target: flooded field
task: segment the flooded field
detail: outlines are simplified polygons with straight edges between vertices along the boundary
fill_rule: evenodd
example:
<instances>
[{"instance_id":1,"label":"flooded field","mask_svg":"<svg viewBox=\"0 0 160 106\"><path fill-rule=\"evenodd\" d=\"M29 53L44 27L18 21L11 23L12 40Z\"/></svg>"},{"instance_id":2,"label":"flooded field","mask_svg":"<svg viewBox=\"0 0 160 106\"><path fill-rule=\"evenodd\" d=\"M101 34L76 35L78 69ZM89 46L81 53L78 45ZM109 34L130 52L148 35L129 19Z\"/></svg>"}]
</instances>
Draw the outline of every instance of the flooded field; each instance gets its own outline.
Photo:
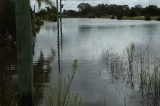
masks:
<instances>
[{"instance_id":1,"label":"flooded field","mask_svg":"<svg viewBox=\"0 0 160 106\"><path fill-rule=\"evenodd\" d=\"M129 104L130 106L145 105L148 98L152 98L154 89L153 88L154 84L149 86L145 85L153 82L151 80L151 76L153 76L155 69L159 63L158 59L159 57L159 31L160 24L155 21L148 22L144 21L123 21L100 19L63 19L62 55L62 67L64 72L70 71L72 62L76 59L79 61L79 68L73 85L73 89L79 93L84 99L86 106L93 105L97 106L103 103L104 98L109 106L121 106ZM37 38L37 42L46 55L50 48L56 49L56 23L50 23L46 22L42 28ZM54 71L51 75L51 84L54 79L52 76L54 76ZM150 101L151 105L153 105Z\"/></svg>"},{"instance_id":2,"label":"flooded field","mask_svg":"<svg viewBox=\"0 0 160 106\"><path fill-rule=\"evenodd\" d=\"M83 19L79 18L71 19L73 18L67 19L67 18L62 21L63 29L63 35L61 38L61 66L63 75L67 77L72 70L72 65L74 60L78 60L77 62L79 67L78 68L71 86L71 90L78 93L78 94L82 99L82 106L159 106L160 104L159 97L160 99L160 75L159 71L160 63L160 48L159 43L160 35L160 23L156 21L120 20L98 19ZM45 87L50 85L54 87L56 80L58 70L57 59L57 33L56 22L45 22L40 31L35 38L34 57L34 77L35 99L35 104L42 106L44 105L44 95ZM4 92L0 96L0 103L3 104L3 102L9 100L9 98L3 98L3 95L15 95L16 90L17 86L17 75L15 71L16 65L15 67L16 61L12 58L16 58L16 52L10 52L10 48L2 48L1 51L2 51L0 55L1 71L0 83L6 85L0 87L0 92Z\"/></svg>"}]
</instances>

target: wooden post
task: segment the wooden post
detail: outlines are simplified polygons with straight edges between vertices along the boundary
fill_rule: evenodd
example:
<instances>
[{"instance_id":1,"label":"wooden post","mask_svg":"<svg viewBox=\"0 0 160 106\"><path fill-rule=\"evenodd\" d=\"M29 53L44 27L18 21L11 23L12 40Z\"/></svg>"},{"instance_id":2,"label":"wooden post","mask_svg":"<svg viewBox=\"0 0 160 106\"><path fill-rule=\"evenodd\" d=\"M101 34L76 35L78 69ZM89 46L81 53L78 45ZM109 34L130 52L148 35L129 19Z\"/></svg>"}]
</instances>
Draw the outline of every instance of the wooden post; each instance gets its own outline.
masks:
<instances>
[{"instance_id":1,"label":"wooden post","mask_svg":"<svg viewBox=\"0 0 160 106\"><path fill-rule=\"evenodd\" d=\"M17 54L18 60L17 58L18 65L17 70L18 68L18 78L19 94L20 98L19 101L19 105L17 106L32 106L32 86L33 88L32 81L33 66L32 61L32 27L31 20L30 5L29 0L15 0L15 5L16 23L16 27L17 45Z\"/></svg>"}]
</instances>

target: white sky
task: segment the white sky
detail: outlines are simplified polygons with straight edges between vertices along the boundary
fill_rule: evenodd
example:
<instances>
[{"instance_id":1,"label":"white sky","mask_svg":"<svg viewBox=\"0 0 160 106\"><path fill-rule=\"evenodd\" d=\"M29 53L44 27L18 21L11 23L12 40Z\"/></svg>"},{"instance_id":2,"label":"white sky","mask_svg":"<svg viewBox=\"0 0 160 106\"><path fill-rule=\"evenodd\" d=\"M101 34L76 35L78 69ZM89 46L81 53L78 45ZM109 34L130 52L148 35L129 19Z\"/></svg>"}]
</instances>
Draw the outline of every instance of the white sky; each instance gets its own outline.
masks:
<instances>
[{"instance_id":1,"label":"white sky","mask_svg":"<svg viewBox=\"0 0 160 106\"><path fill-rule=\"evenodd\" d=\"M160 0L63 0L62 2L64 6L63 10L64 9L77 9L77 5L80 3L85 2L83 3L88 3L92 5L101 4L99 3L110 4L126 4L130 6L133 6L137 4L141 4L142 6L146 6L151 4L158 5L160 8ZM32 8L34 4L35 5L36 5L36 9L38 9L37 3L34 1L36 0L30 0L31 2ZM50 0L53 1L55 4L55 0ZM43 7L45 7L44 3L42 6Z\"/></svg>"}]
</instances>

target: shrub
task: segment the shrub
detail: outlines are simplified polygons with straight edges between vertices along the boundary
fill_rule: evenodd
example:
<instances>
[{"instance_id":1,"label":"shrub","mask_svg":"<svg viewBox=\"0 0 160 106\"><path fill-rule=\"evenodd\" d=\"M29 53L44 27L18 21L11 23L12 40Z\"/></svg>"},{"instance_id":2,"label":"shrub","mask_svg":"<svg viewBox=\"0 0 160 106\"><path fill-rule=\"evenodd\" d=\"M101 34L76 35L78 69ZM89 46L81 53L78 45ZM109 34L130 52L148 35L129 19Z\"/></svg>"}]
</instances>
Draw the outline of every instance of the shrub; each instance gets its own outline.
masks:
<instances>
[{"instance_id":1,"label":"shrub","mask_svg":"<svg viewBox=\"0 0 160 106\"><path fill-rule=\"evenodd\" d=\"M145 20L148 21L152 20L151 16L149 15L151 14L147 14L145 17Z\"/></svg>"},{"instance_id":2,"label":"shrub","mask_svg":"<svg viewBox=\"0 0 160 106\"><path fill-rule=\"evenodd\" d=\"M112 14L111 19L115 19L114 14L113 16Z\"/></svg>"},{"instance_id":3,"label":"shrub","mask_svg":"<svg viewBox=\"0 0 160 106\"><path fill-rule=\"evenodd\" d=\"M119 20L123 19L123 15L118 15L117 18Z\"/></svg>"}]
</instances>

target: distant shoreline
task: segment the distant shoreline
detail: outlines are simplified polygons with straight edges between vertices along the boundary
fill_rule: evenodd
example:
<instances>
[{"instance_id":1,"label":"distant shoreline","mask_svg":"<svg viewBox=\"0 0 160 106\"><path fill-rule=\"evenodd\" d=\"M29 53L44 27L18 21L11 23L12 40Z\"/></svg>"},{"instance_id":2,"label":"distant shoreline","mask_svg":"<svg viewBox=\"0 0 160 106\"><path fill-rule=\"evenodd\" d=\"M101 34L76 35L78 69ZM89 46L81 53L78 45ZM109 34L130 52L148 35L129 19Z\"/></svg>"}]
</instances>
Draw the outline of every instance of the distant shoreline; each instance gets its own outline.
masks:
<instances>
[{"instance_id":1,"label":"distant shoreline","mask_svg":"<svg viewBox=\"0 0 160 106\"><path fill-rule=\"evenodd\" d=\"M144 20L145 22L145 16L139 16L131 17L123 16L123 18L121 19L117 19L116 17L113 19L120 20ZM65 18L87 18L92 19L96 18L103 19L112 19L111 16L107 16L109 17L62 17ZM157 20L160 16L151 16L151 20L148 20L151 21L153 20L154 21L160 21L160 20Z\"/></svg>"},{"instance_id":2,"label":"distant shoreline","mask_svg":"<svg viewBox=\"0 0 160 106\"><path fill-rule=\"evenodd\" d=\"M122 20L145 20L145 16L140 16L132 17L128 17L124 16ZM158 16L151 16L151 20L153 20L160 21L160 20L156 20L160 17Z\"/></svg>"}]
</instances>

